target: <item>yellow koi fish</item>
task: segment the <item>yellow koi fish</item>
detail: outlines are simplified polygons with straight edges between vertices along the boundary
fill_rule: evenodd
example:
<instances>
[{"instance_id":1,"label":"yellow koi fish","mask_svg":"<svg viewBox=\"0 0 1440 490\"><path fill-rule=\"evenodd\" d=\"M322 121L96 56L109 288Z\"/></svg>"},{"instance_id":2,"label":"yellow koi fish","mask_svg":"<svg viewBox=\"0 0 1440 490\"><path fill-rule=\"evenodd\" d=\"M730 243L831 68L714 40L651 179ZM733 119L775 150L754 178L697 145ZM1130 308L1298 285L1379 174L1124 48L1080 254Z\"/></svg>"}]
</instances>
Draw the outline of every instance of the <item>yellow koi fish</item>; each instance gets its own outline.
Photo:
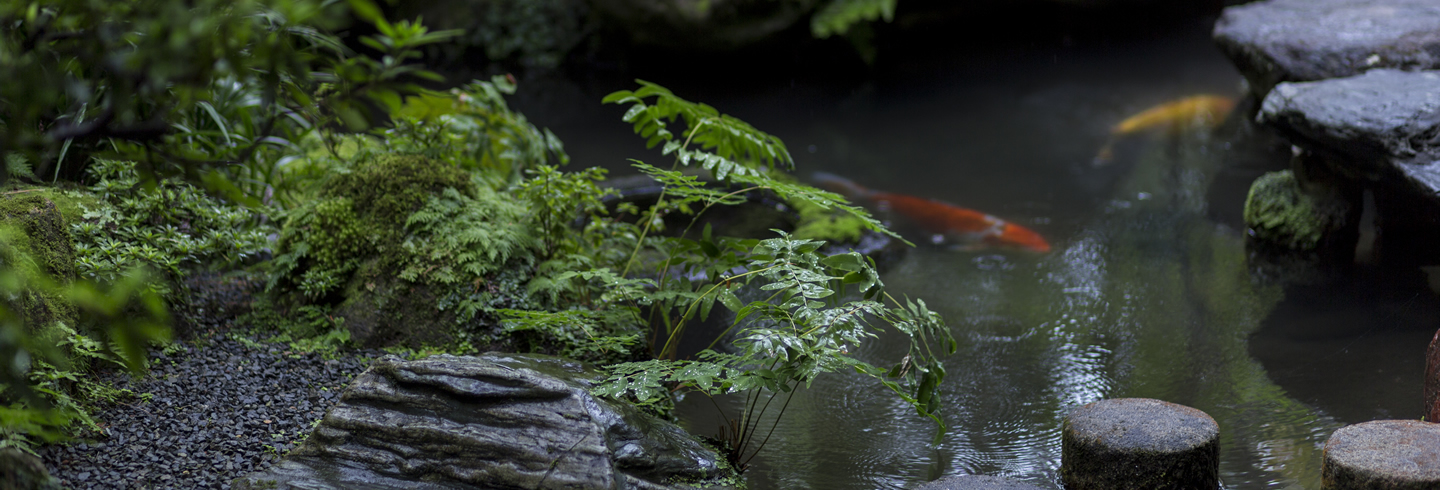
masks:
<instances>
[{"instance_id":1,"label":"yellow koi fish","mask_svg":"<svg viewBox=\"0 0 1440 490\"><path fill-rule=\"evenodd\" d=\"M1107 164L1113 157L1113 143L1122 137L1145 131L1162 129L1172 136L1196 128L1212 128L1220 123L1234 108L1236 101L1233 97L1206 94L1187 97L1161 104L1137 113L1116 124L1111 128L1109 141L1104 145L1095 159L1095 165Z\"/></svg>"}]
</instances>

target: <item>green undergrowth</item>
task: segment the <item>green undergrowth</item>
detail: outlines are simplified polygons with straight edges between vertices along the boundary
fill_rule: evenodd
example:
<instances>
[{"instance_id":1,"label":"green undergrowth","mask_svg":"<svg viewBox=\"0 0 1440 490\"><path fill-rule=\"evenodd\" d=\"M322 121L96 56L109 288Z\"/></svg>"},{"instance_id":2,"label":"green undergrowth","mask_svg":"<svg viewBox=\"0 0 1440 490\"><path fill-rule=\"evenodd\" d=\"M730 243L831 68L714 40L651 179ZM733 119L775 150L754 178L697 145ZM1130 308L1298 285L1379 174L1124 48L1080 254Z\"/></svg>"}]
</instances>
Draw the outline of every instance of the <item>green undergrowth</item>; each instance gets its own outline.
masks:
<instances>
[{"instance_id":1,"label":"green undergrowth","mask_svg":"<svg viewBox=\"0 0 1440 490\"><path fill-rule=\"evenodd\" d=\"M145 346L170 339L170 310L183 310L190 299L180 279L194 270L235 269L260 254L267 244L265 228L257 214L211 197L190 184L172 179L144 183L131 161L97 160L88 167L94 183L88 187L45 187L16 185L0 194L0 226L5 227L0 252L6 267L2 288L11 300L0 306L0 320L28 331L23 380L0 380L6 406L0 410L0 444L26 448L37 438L48 441L96 424L89 414L93 406L129 395L87 374L105 364L132 369L143 367Z\"/></svg>"}]
</instances>

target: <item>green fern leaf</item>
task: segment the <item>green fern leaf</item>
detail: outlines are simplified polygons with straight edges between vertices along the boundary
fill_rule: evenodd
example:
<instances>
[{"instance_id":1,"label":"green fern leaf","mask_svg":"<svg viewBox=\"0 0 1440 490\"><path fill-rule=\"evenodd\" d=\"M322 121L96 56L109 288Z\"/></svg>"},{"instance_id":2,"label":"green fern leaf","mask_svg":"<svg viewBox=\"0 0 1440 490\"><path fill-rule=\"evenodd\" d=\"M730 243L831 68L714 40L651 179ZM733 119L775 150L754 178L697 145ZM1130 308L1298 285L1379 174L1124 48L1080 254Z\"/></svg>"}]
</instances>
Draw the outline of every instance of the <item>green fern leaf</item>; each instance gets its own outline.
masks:
<instances>
[{"instance_id":1,"label":"green fern leaf","mask_svg":"<svg viewBox=\"0 0 1440 490\"><path fill-rule=\"evenodd\" d=\"M887 22L892 21L898 0L832 0L813 15L811 21L812 35L817 38L826 38L838 34L844 34L854 25L861 22L871 22L882 18Z\"/></svg>"}]
</instances>

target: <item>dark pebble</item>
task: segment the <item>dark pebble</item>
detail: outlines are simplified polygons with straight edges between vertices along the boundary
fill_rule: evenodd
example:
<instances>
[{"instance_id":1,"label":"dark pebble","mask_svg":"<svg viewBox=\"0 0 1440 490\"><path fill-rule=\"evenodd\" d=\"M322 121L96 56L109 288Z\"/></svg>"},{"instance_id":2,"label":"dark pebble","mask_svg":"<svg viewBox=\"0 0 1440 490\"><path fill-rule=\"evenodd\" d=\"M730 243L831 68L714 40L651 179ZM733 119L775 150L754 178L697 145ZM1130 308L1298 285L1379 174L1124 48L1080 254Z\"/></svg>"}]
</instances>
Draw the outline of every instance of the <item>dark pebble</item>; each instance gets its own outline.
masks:
<instances>
[{"instance_id":1,"label":"dark pebble","mask_svg":"<svg viewBox=\"0 0 1440 490\"><path fill-rule=\"evenodd\" d=\"M309 435L313 423L338 400L336 396L382 352L374 351L345 352L340 359L328 360L317 354L294 355L286 345L263 343L262 338L248 337L265 345L256 351L229 337L228 326L210 326L210 333L181 343L179 351L167 355L152 351L152 371L144 377L135 379L122 372L100 374L105 380L132 391L135 396L91 414L105 429L87 440L37 448L46 468L69 489L226 489L231 481L252 471L268 467L280 459L267 445L282 453L296 447L296 442ZM284 426L284 436L271 436ZM147 392L151 400L147 403L140 397Z\"/></svg>"}]
</instances>

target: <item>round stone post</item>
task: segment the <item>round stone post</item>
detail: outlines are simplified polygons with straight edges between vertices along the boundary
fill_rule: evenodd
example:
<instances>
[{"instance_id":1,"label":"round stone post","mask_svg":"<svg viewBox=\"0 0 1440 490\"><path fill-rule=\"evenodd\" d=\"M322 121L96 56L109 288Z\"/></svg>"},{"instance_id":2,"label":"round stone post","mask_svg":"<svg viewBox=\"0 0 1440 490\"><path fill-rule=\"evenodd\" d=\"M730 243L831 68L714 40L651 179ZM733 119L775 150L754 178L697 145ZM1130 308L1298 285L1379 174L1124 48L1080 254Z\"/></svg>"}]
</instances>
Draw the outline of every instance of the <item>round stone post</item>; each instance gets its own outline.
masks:
<instances>
[{"instance_id":1,"label":"round stone post","mask_svg":"<svg viewBox=\"0 0 1440 490\"><path fill-rule=\"evenodd\" d=\"M963 475L947 477L919 485L913 490L1042 490L1040 487L999 477L979 475Z\"/></svg>"},{"instance_id":2,"label":"round stone post","mask_svg":"<svg viewBox=\"0 0 1440 490\"><path fill-rule=\"evenodd\" d=\"M1127 398L1102 400L1082 406L1066 418L1062 432L1062 449L1061 480L1067 490L1218 489L1219 428L1217 423L1208 414L1193 408L1153 399Z\"/></svg>"},{"instance_id":3,"label":"round stone post","mask_svg":"<svg viewBox=\"0 0 1440 490\"><path fill-rule=\"evenodd\" d=\"M1377 420L1343 427L1335 431L1327 441L1322 469L1322 490L1415 490L1440 488L1440 424L1411 420Z\"/></svg>"}]
</instances>

